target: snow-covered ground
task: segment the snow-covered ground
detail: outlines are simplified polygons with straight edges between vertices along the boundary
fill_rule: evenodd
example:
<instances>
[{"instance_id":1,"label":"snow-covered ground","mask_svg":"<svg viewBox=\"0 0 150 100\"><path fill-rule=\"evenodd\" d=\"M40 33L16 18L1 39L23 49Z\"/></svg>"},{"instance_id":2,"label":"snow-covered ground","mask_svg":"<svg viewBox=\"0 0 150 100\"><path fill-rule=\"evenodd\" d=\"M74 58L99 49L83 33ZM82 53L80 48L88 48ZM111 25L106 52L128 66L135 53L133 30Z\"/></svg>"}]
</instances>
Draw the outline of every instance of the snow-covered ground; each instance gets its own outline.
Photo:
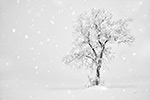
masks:
<instances>
[{"instance_id":1,"label":"snow-covered ground","mask_svg":"<svg viewBox=\"0 0 150 100\"><path fill-rule=\"evenodd\" d=\"M106 86L97 87L85 88L81 86L77 85L68 86L62 85L55 83L47 83L47 85L43 82L38 82L38 83L31 81L24 80L18 81L8 80L4 80L0 82L0 100L150 100L150 82L146 82L146 81L141 83L137 82L123 83L111 83L107 84L106 82Z\"/></svg>"}]
</instances>

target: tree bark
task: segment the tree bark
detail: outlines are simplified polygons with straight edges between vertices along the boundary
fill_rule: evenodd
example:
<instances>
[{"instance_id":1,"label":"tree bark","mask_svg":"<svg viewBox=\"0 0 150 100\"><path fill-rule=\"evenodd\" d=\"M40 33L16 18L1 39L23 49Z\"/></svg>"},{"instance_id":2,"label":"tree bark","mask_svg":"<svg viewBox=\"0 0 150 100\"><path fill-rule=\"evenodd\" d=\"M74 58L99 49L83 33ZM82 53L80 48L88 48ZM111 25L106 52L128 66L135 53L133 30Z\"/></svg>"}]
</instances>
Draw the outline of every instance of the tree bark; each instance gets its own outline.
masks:
<instances>
[{"instance_id":1,"label":"tree bark","mask_svg":"<svg viewBox=\"0 0 150 100\"><path fill-rule=\"evenodd\" d=\"M99 85L101 81L100 80L101 76L100 75L100 71L102 63L102 60L101 59L103 58L104 48L105 50L105 45L108 41L107 39L104 44L103 46L102 44L102 50L100 54L100 60L99 58L97 63L98 65L96 71L96 76L95 85Z\"/></svg>"},{"instance_id":2,"label":"tree bark","mask_svg":"<svg viewBox=\"0 0 150 100\"><path fill-rule=\"evenodd\" d=\"M98 65L97 69L96 70L96 76L95 85L99 85L100 83L100 71L101 65Z\"/></svg>"},{"instance_id":3,"label":"tree bark","mask_svg":"<svg viewBox=\"0 0 150 100\"><path fill-rule=\"evenodd\" d=\"M98 59L97 64L96 72L95 85L99 85L100 83L100 79L101 75L100 77L101 73L100 75L101 63L101 59Z\"/></svg>"}]
</instances>

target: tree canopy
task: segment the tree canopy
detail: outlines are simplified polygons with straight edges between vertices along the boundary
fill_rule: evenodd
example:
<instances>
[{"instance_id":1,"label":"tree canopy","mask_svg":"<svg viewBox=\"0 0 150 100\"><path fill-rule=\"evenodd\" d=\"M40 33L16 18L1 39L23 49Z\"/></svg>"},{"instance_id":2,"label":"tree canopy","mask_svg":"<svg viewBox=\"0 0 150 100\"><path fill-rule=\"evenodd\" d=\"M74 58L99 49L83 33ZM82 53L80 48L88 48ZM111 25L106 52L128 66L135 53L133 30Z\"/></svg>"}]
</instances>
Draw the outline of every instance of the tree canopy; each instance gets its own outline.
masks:
<instances>
[{"instance_id":1,"label":"tree canopy","mask_svg":"<svg viewBox=\"0 0 150 100\"><path fill-rule=\"evenodd\" d=\"M121 19L116 21L113 20L113 16L109 11L102 9L93 9L88 13L89 12L85 12L79 15L77 20L74 26L74 30L73 35L74 39L73 43L73 47L68 55L63 58L63 62L68 65L75 66L75 68L79 68L83 67L93 69L97 68L93 65L95 65L99 63L99 61L107 62L113 57L113 53L112 48L109 44L117 43L120 44L120 43L131 44L134 42L134 37L131 35L130 30L128 27L129 22L130 22L134 19L129 18L125 19Z\"/></svg>"}]
</instances>

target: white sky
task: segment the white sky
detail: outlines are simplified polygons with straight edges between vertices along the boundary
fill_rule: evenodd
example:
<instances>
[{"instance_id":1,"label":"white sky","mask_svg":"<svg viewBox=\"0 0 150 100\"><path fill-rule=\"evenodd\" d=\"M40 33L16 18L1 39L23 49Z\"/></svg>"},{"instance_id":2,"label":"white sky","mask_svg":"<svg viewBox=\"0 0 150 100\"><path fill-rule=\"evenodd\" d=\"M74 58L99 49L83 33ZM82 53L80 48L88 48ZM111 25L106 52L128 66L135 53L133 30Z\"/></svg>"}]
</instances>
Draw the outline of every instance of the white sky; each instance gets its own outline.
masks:
<instances>
[{"instance_id":1,"label":"white sky","mask_svg":"<svg viewBox=\"0 0 150 100\"><path fill-rule=\"evenodd\" d=\"M62 82L73 81L77 81L86 79L84 72L79 71L79 72L71 70L61 63L61 58L71 49L72 35L73 30L72 26L78 15L84 11L88 11L94 7L99 8L104 8L111 11L114 15L114 19L126 18L131 17L135 19L133 23L130 24L130 28L132 29L132 32L135 36L136 40L133 46L130 47L126 46L121 46L115 47L117 55L113 62L109 64L109 71L106 70L105 74L105 78L109 80L118 79L128 79L133 80L140 77L149 77L150 65L149 58L150 60L150 37L149 33L150 29L150 4L149 0L1 0L0 3L0 80L11 79L23 79L45 81L57 81Z\"/></svg>"}]
</instances>

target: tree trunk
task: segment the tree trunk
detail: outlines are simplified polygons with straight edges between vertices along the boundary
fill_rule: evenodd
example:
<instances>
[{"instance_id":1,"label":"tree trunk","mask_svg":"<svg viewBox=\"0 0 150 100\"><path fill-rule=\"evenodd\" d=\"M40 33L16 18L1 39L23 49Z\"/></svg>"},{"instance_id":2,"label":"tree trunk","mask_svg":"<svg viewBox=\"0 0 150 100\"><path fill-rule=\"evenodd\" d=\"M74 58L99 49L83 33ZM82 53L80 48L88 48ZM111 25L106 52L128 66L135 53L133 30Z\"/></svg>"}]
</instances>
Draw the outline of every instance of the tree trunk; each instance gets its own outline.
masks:
<instances>
[{"instance_id":1,"label":"tree trunk","mask_svg":"<svg viewBox=\"0 0 150 100\"><path fill-rule=\"evenodd\" d=\"M101 85L99 84L104 84L102 83L101 82L101 75L100 70L102 65L100 64L102 64L100 59L99 61L98 59L97 65L96 63L97 67L95 71L94 76L95 77L88 77L89 80L89 84L87 84L87 87L96 86Z\"/></svg>"},{"instance_id":2,"label":"tree trunk","mask_svg":"<svg viewBox=\"0 0 150 100\"><path fill-rule=\"evenodd\" d=\"M99 85L100 83L100 71L101 65L98 65L97 69L96 70L96 76L95 85Z\"/></svg>"}]
</instances>

